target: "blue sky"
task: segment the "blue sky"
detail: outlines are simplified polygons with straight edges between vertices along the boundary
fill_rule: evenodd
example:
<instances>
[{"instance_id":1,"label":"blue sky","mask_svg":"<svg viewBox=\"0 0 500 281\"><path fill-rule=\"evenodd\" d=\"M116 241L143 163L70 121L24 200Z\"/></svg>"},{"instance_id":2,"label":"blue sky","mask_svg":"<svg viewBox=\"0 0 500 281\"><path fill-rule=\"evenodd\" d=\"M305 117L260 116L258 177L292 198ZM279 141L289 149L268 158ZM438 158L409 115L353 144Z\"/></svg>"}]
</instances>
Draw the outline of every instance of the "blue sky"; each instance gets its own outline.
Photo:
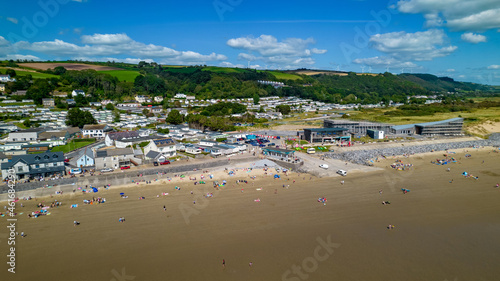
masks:
<instances>
[{"instance_id":1,"label":"blue sky","mask_svg":"<svg viewBox=\"0 0 500 281\"><path fill-rule=\"evenodd\" d=\"M306 68L378 73L388 71L395 73L407 72L432 74L451 77L457 80L500 85L500 1L496 0L414 0L366 1L358 0L330 1L193 0L177 1L144 1L48 0L32 1L21 0L4 2L0 14L0 59L68 60L75 59L107 61L111 60L135 63L141 60L154 61L163 64L203 64L221 66L251 67L261 69L287 69Z\"/></svg>"}]
</instances>

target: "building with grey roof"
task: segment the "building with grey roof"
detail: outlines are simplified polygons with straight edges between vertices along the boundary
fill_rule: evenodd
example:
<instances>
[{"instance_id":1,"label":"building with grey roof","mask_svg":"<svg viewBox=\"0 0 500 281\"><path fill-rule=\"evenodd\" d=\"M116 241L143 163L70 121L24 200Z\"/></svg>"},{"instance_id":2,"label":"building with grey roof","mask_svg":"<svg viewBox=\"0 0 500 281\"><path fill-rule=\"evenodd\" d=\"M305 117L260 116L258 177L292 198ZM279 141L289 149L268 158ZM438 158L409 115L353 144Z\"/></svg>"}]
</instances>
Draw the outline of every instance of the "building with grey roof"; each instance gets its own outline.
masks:
<instances>
[{"instance_id":1,"label":"building with grey roof","mask_svg":"<svg viewBox=\"0 0 500 281\"><path fill-rule=\"evenodd\" d=\"M64 158L63 152L44 152L46 153L19 155L13 155L11 161L1 164L2 179L5 179L9 174L8 170L13 170L18 178L41 178L49 177L53 175L62 175L65 173Z\"/></svg>"},{"instance_id":2,"label":"building with grey roof","mask_svg":"<svg viewBox=\"0 0 500 281\"><path fill-rule=\"evenodd\" d=\"M392 126L391 131L394 134L415 134L429 136L439 135L444 136L459 135L463 134L463 118L453 118L451 119L432 122L403 125Z\"/></svg>"}]
</instances>

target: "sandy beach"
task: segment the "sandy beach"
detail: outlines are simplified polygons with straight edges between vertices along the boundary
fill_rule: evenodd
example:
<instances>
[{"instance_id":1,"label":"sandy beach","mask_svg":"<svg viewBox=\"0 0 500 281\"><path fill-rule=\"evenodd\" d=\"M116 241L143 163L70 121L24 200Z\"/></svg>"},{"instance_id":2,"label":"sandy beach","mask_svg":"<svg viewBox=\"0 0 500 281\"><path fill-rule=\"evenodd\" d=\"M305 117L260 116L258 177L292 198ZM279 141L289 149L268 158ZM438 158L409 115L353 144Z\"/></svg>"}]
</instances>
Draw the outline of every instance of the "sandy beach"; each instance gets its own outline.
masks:
<instances>
[{"instance_id":1,"label":"sandy beach","mask_svg":"<svg viewBox=\"0 0 500 281\"><path fill-rule=\"evenodd\" d=\"M172 182L162 178L151 184L142 183L119 187L101 188L98 193L66 193L17 203L17 231L26 233L26 237L16 236L16 274L7 272L7 256L2 254L0 280L54 279L59 280L420 280L496 280L500 274L496 259L500 257L500 221L500 188L494 188L500 180L500 153L495 148L457 150L449 153L456 161L443 166L430 163L444 157L443 152L386 159L374 164L382 171L348 173L347 177L316 178L306 174L281 175L281 179L274 179L274 170L255 169L251 171L238 169L232 177L224 171L212 171L214 179L205 178L206 184L194 185L189 176L199 176L200 170L184 178L172 177ZM27 214L38 209L37 203L49 204L57 199L63 206L48 209L51 215L28 219ZM6 217L1 217L0 248L4 254L7 248ZM413 166L403 172L389 167L396 159ZM83 199L106 197L105 204L83 204ZM217 190L212 187L212 180L228 182ZM479 179L462 176L463 171ZM326 204L318 202L318 198L327 198ZM411 190L404 195L400 188ZM129 198L122 198L119 193L125 193ZM237 179L249 182L236 184ZM73 204L78 204L78 208L69 208ZM121 216L126 222L117 222ZM381 201L391 201L386 206ZM74 226L75 219L81 224Z\"/></svg>"}]
</instances>

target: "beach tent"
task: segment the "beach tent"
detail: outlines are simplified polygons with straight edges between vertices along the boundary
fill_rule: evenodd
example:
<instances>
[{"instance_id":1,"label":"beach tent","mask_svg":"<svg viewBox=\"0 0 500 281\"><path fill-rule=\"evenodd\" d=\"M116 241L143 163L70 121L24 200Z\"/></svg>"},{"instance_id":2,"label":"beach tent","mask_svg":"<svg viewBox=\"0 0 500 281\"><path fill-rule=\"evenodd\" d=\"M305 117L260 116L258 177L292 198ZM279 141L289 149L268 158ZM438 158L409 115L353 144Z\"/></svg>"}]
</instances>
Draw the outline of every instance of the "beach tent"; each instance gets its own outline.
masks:
<instances>
[{"instance_id":1,"label":"beach tent","mask_svg":"<svg viewBox=\"0 0 500 281\"><path fill-rule=\"evenodd\" d=\"M98 189L95 187L93 187L93 192L96 193L98 192Z\"/></svg>"},{"instance_id":2,"label":"beach tent","mask_svg":"<svg viewBox=\"0 0 500 281\"><path fill-rule=\"evenodd\" d=\"M275 180L276 178L280 178L281 177L277 174L274 175Z\"/></svg>"}]
</instances>

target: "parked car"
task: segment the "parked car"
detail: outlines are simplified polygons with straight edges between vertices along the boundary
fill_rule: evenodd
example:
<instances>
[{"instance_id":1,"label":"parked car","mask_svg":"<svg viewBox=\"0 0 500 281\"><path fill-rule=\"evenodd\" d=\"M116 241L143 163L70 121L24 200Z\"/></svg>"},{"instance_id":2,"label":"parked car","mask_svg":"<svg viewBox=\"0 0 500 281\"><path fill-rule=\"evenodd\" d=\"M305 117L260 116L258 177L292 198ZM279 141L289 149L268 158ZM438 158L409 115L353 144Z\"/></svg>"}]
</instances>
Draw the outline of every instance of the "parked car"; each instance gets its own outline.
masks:
<instances>
[{"instance_id":1,"label":"parked car","mask_svg":"<svg viewBox=\"0 0 500 281\"><path fill-rule=\"evenodd\" d=\"M159 165L158 162L153 162L154 167L155 166L158 166Z\"/></svg>"},{"instance_id":2,"label":"parked car","mask_svg":"<svg viewBox=\"0 0 500 281\"><path fill-rule=\"evenodd\" d=\"M130 166L123 166L119 169L123 170L130 169Z\"/></svg>"},{"instance_id":3,"label":"parked car","mask_svg":"<svg viewBox=\"0 0 500 281\"><path fill-rule=\"evenodd\" d=\"M324 169L328 169L330 167L326 164L322 164L320 165L319 166L319 167Z\"/></svg>"},{"instance_id":4,"label":"parked car","mask_svg":"<svg viewBox=\"0 0 500 281\"><path fill-rule=\"evenodd\" d=\"M275 143L269 143L268 146L275 146Z\"/></svg>"},{"instance_id":5,"label":"parked car","mask_svg":"<svg viewBox=\"0 0 500 281\"><path fill-rule=\"evenodd\" d=\"M67 163L70 161L67 157L65 160L64 158L64 162Z\"/></svg>"},{"instance_id":6,"label":"parked car","mask_svg":"<svg viewBox=\"0 0 500 281\"><path fill-rule=\"evenodd\" d=\"M166 160L168 161L160 162L160 165L166 165L170 164L170 161Z\"/></svg>"},{"instance_id":7,"label":"parked car","mask_svg":"<svg viewBox=\"0 0 500 281\"><path fill-rule=\"evenodd\" d=\"M336 173L342 176L346 176L347 175L347 171L343 170L337 170L337 172Z\"/></svg>"},{"instance_id":8,"label":"parked car","mask_svg":"<svg viewBox=\"0 0 500 281\"><path fill-rule=\"evenodd\" d=\"M79 174L81 174L83 172L81 168L75 168L70 170L70 174L74 175Z\"/></svg>"},{"instance_id":9,"label":"parked car","mask_svg":"<svg viewBox=\"0 0 500 281\"><path fill-rule=\"evenodd\" d=\"M266 147L266 145L264 144L260 144L259 147Z\"/></svg>"},{"instance_id":10,"label":"parked car","mask_svg":"<svg viewBox=\"0 0 500 281\"><path fill-rule=\"evenodd\" d=\"M115 170L111 168L105 168L100 170L100 171L104 173L105 172L112 172Z\"/></svg>"}]
</instances>

